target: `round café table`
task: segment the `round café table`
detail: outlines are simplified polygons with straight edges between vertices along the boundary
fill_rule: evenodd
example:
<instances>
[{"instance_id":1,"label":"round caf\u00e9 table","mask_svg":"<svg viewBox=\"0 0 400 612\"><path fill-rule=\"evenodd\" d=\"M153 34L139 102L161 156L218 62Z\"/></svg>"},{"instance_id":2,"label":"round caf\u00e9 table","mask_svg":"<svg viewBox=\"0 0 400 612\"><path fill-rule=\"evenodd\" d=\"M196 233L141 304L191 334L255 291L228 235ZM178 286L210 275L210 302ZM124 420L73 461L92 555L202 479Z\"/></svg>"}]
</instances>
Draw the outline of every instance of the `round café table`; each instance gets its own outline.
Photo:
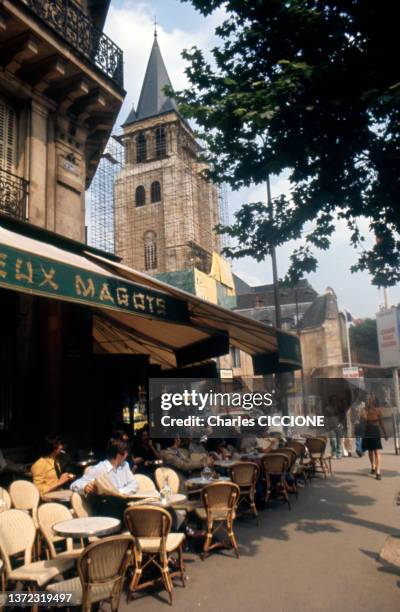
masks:
<instances>
[{"instance_id":1,"label":"round caf\u00e9 table","mask_svg":"<svg viewBox=\"0 0 400 612\"><path fill-rule=\"evenodd\" d=\"M143 504L147 505L152 505L160 507L172 507L176 505L179 505L187 501L187 496L184 494L176 493L169 496L168 500L155 499L150 494L148 500L144 497L144 493L139 494L135 494L135 497L139 495L143 500ZM127 506L135 506L140 505L140 502L130 502Z\"/></svg>"},{"instance_id":2,"label":"round caf\u00e9 table","mask_svg":"<svg viewBox=\"0 0 400 612\"><path fill-rule=\"evenodd\" d=\"M220 477L217 479L211 478L213 479L208 479L201 477L194 477L186 480L186 485L189 487L203 487L214 483L221 482L228 482L232 480L228 477Z\"/></svg>"},{"instance_id":3,"label":"round caf\u00e9 table","mask_svg":"<svg viewBox=\"0 0 400 612\"><path fill-rule=\"evenodd\" d=\"M136 491L138 492L129 495L130 500L131 499L136 499L151 498L155 498L159 499L160 498L160 494L155 488L154 490L140 491Z\"/></svg>"},{"instance_id":4,"label":"round caf\u00e9 table","mask_svg":"<svg viewBox=\"0 0 400 612\"><path fill-rule=\"evenodd\" d=\"M215 460L214 462L214 466L224 468L230 468L237 464L239 461L240 463L240 459L234 460L236 459L228 459L224 460Z\"/></svg>"},{"instance_id":5,"label":"round caf\u00e9 table","mask_svg":"<svg viewBox=\"0 0 400 612\"><path fill-rule=\"evenodd\" d=\"M69 504L71 502L72 494L72 490L57 490L59 491L54 491L46 493L42 496L42 500L46 502L57 502L65 504Z\"/></svg>"},{"instance_id":6,"label":"round caf\u00e9 table","mask_svg":"<svg viewBox=\"0 0 400 612\"><path fill-rule=\"evenodd\" d=\"M82 538L95 536L99 537L111 535L119 531L121 526L121 521L115 518L109 517L87 517L83 518L76 518L60 522L53 525L53 530L56 535L73 538Z\"/></svg>"}]
</instances>

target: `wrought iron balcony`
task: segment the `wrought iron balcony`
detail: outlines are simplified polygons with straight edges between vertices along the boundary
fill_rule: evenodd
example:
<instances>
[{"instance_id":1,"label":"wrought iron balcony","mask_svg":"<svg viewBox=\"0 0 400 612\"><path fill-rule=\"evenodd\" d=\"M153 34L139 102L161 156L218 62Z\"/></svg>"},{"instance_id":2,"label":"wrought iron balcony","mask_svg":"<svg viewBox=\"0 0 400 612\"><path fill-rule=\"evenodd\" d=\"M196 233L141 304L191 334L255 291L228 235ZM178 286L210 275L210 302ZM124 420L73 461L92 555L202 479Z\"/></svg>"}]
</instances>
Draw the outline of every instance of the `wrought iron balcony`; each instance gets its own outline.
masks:
<instances>
[{"instance_id":1,"label":"wrought iron balcony","mask_svg":"<svg viewBox=\"0 0 400 612\"><path fill-rule=\"evenodd\" d=\"M26 6L49 27L73 47L74 52L84 57L97 67L104 74L114 81L119 88L123 89L123 52L110 38L95 27L93 23L83 11L73 2L69 0L19 0Z\"/></svg>"},{"instance_id":2,"label":"wrought iron balcony","mask_svg":"<svg viewBox=\"0 0 400 612\"><path fill-rule=\"evenodd\" d=\"M0 213L5 213L11 216L21 219L26 219L27 215L27 200L29 183L24 179L15 175L12 173L0 168Z\"/></svg>"}]
</instances>

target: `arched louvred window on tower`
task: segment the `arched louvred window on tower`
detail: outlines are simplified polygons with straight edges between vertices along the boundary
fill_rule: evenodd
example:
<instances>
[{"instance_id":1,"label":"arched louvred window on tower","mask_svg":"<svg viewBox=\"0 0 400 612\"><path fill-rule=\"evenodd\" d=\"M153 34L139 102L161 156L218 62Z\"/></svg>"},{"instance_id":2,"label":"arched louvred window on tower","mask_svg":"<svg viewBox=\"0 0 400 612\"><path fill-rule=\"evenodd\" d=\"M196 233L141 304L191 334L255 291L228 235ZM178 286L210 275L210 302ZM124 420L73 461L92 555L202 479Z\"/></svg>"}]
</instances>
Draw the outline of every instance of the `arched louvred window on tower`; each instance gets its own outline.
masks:
<instances>
[{"instance_id":1,"label":"arched louvred window on tower","mask_svg":"<svg viewBox=\"0 0 400 612\"><path fill-rule=\"evenodd\" d=\"M144 206L146 203L146 194L145 189L143 185L141 185L136 188L135 197L135 206L138 207Z\"/></svg>"},{"instance_id":2,"label":"arched louvred window on tower","mask_svg":"<svg viewBox=\"0 0 400 612\"><path fill-rule=\"evenodd\" d=\"M146 271L155 270L157 267L157 240L156 233L150 230L145 233L144 238L144 249L145 269Z\"/></svg>"},{"instance_id":3,"label":"arched louvred window on tower","mask_svg":"<svg viewBox=\"0 0 400 612\"><path fill-rule=\"evenodd\" d=\"M166 131L164 127L158 127L155 134L156 140L156 158L159 159L166 157L167 153L166 142Z\"/></svg>"},{"instance_id":4,"label":"arched louvred window on tower","mask_svg":"<svg viewBox=\"0 0 400 612\"><path fill-rule=\"evenodd\" d=\"M151 203L156 203L161 202L161 185L159 181L154 181L151 185Z\"/></svg>"},{"instance_id":5,"label":"arched louvred window on tower","mask_svg":"<svg viewBox=\"0 0 400 612\"><path fill-rule=\"evenodd\" d=\"M136 159L137 163L145 162L147 159L147 142L146 137L144 133L140 133L136 138Z\"/></svg>"}]
</instances>

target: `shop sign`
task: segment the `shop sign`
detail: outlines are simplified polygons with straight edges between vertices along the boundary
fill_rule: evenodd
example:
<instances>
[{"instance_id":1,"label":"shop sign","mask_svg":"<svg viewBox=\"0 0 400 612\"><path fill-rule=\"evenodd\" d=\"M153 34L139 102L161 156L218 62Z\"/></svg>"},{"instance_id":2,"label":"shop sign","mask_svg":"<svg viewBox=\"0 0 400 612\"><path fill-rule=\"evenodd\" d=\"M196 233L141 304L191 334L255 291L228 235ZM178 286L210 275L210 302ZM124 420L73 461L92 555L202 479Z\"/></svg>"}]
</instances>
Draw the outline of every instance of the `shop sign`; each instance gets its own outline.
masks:
<instances>
[{"instance_id":1,"label":"shop sign","mask_svg":"<svg viewBox=\"0 0 400 612\"><path fill-rule=\"evenodd\" d=\"M189 322L187 303L183 301L114 276L107 276L57 261L6 246L0 245L0 286L40 295L136 314L143 316L183 323Z\"/></svg>"}]
</instances>

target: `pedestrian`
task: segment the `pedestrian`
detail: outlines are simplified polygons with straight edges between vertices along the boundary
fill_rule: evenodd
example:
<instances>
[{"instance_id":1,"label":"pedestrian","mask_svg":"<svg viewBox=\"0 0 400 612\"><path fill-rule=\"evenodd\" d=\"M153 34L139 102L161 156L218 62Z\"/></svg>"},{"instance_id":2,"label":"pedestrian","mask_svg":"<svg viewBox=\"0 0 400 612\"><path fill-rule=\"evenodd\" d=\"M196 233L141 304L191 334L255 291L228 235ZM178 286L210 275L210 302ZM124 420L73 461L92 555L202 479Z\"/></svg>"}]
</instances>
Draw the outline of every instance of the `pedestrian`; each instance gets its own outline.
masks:
<instances>
[{"instance_id":1,"label":"pedestrian","mask_svg":"<svg viewBox=\"0 0 400 612\"><path fill-rule=\"evenodd\" d=\"M382 412L376 399L371 394L367 400L366 407L363 413L363 418L365 422L365 431L362 440L362 451L368 451L369 458L371 465L371 474L375 474L377 480L381 480L381 452L382 448L381 435L381 430L386 440L387 440L387 436L382 417Z\"/></svg>"},{"instance_id":2,"label":"pedestrian","mask_svg":"<svg viewBox=\"0 0 400 612\"><path fill-rule=\"evenodd\" d=\"M329 429L329 436L331 448L331 453L333 458L340 459L342 458L343 448L343 425L341 422L341 416L338 398L336 395L332 395L329 399L325 412L326 421Z\"/></svg>"},{"instance_id":3,"label":"pedestrian","mask_svg":"<svg viewBox=\"0 0 400 612\"><path fill-rule=\"evenodd\" d=\"M344 431L343 446L343 455L350 457L355 453L354 442L354 433L351 408L348 404L345 399L340 399L340 414L344 416L341 417L343 424Z\"/></svg>"},{"instance_id":4,"label":"pedestrian","mask_svg":"<svg viewBox=\"0 0 400 612\"><path fill-rule=\"evenodd\" d=\"M352 406L352 415L353 427L355 438L355 444L357 456L361 458L364 454L362 447L362 439L364 432L365 421L362 417L365 409L365 401L359 401Z\"/></svg>"}]
</instances>

